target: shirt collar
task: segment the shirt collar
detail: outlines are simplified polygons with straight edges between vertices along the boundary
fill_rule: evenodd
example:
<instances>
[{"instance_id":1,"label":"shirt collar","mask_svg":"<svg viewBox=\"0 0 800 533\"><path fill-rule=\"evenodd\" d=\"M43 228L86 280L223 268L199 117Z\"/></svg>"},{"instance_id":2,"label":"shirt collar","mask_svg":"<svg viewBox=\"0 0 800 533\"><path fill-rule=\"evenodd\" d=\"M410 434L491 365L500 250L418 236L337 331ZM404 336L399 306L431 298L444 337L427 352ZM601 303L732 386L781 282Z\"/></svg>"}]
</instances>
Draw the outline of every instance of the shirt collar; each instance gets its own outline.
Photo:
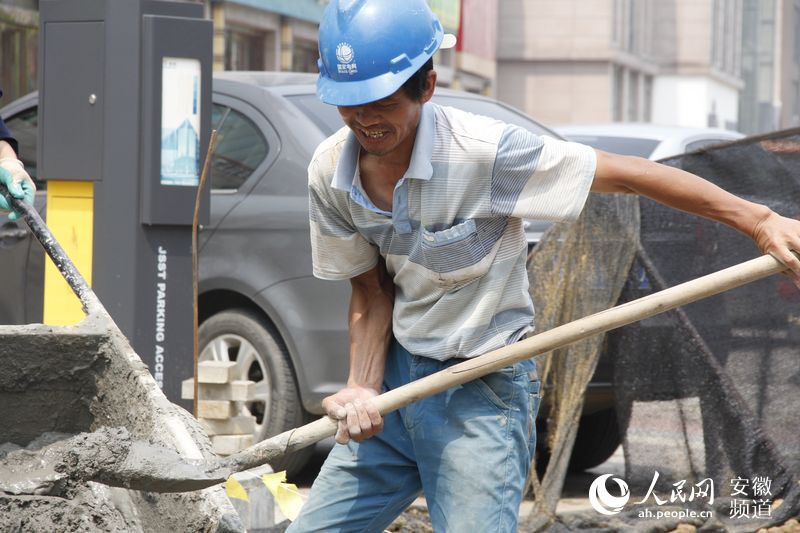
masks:
<instances>
[{"instance_id":1,"label":"shirt collar","mask_svg":"<svg viewBox=\"0 0 800 533\"><path fill-rule=\"evenodd\" d=\"M423 105L422 111L409 166L403 179L408 178L419 179L427 181L432 177L433 171L431 161L435 131L435 112L433 108L433 104L429 102ZM358 141L353 132L349 130L331 182L333 188L347 192L351 191L355 176L360 148Z\"/></svg>"}]
</instances>

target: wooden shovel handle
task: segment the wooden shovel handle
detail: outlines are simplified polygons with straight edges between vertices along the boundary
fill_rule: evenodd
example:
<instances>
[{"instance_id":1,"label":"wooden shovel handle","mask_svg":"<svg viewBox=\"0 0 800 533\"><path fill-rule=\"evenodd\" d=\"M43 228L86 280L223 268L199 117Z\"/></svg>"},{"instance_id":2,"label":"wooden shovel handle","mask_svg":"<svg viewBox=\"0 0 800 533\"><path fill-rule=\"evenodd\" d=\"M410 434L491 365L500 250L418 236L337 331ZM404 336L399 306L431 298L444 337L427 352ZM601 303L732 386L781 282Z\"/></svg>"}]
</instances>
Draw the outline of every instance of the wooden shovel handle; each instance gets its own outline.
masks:
<instances>
[{"instance_id":1,"label":"wooden shovel handle","mask_svg":"<svg viewBox=\"0 0 800 533\"><path fill-rule=\"evenodd\" d=\"M787 268L769 254L757 258L571 322L455 365L387 392L373 399L383 415L414 402L485 375L502 368L606 331L623 326L783 271ZM316 421L286 432L256 444L228 458L225 463L236 471L255 467L288 453L302 448L335 434L337 423L330 418L324 417Z\"/></svg>"}]
</instances>

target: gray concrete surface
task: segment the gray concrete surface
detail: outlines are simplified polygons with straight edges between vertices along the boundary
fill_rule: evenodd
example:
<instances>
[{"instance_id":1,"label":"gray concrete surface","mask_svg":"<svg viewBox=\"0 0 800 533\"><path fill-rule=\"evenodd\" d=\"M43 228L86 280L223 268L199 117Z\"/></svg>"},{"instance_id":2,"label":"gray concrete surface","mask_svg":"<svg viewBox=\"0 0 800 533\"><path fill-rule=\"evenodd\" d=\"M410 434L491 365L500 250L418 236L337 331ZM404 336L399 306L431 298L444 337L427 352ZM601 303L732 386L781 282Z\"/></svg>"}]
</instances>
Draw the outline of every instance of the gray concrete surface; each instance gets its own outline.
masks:
<instances>
[{"instance_id":1,"label":"gray concrete surface","mask_svg":"<svg viewBox=\"0 0 800 533\"><path fill-rule=\"evenodd\" d=\"M119 331L100 317L92 315L76 326L56 327L40 325L0 326L0 428L0 442L25 447L46 431L89 435L101 428L123 428L135 439L166 447L186 460L213 460L209 439L189 413L170 403L161 392L145 366ZM245 529L221 487L188 493L170 494L111 489L93 482L81 482L62 492L51 486L29 494L14 494L0 489L0 531L118 531L121 520L129 531L178 531L241 532Z\"/></svg>"}]
</instances>

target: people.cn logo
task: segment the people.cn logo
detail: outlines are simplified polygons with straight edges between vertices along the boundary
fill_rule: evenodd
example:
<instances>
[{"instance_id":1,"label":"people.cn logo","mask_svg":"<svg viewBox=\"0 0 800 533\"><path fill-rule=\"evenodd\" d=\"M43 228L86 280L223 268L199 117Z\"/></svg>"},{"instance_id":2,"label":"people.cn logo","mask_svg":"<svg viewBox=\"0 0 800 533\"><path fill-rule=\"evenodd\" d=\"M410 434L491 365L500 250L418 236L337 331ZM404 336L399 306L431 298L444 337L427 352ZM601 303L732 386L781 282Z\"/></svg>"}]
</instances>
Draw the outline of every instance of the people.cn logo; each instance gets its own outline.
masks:
<instances>
[{"instance_id":1,"label":"people.cn logo","mask_svg":"<svg viewBox=\"0 0 800 533\"><path fill-rule=\"evenodd\" d=\"M354 58L354 51L352 47L347 42L342 42L337 46L336 51L336 56L340 63L347 64L351 63Z\"/></svg>"},{"instance_id":2,"label":"people.cn logo","mask_svg":"<svg viewBox=\"0 0 800 533\"><path fill-rule=\"evenodd\" d=\"M613 515L619 513L630 498L630 492L627 483L621 479L617 478L613 478L620 488L621 494L620 496L611 495L606 488L606 480L613 474L605 474L594 480L589 489L589 497L592 507L598 512L605 515Z\"/></svg>"}]
</instances>

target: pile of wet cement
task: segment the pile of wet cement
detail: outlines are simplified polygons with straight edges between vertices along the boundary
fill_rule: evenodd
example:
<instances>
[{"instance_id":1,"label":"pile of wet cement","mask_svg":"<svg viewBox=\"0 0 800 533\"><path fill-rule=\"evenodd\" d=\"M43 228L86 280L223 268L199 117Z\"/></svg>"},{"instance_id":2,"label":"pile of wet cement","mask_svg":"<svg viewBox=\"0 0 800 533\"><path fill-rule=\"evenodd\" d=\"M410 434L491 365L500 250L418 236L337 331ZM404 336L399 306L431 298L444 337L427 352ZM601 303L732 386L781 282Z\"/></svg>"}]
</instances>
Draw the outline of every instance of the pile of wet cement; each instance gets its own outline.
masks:
<instances>
[{"instance_id":1,"label":"pile of wet cement","mask_svg":"<svg viewBox=\"0 0 800 533\"><path fill-rule=\"evenodd\" d=\"M213 462L200 461L198 465L185 460L174 450L157 443L134 439L125 428L101 428L93 432L80 434L48 444L37 450L16 450L9 453L0 463L0 491L11 494L25 494L70 496L74 485L87 481L95 481L111 486L158 492L181 492L197 490L225 480L231 473Z\"/></svg>"},{"instance_id":2,"label":"pile of wet cement","mask_svg":"<svg viewBox=\"0 0 800 533\"><path fill-rule=\"evenodd\" d=\"M122 486L130 475L121 468L138 444L125 428L101 428L96 431L72 436L58 433L46 433L36 439L23 449L8 443L1 446L7 450L4 457L0 456L0 491L11 494L47 495L69 497L73 496L76 485L86 481L98 481L115 486ZM109 472L115 475L113 479L108 479Z\"/></svg>"},{"instance_id":3,"label":"pile of wet cement","mask_svg":"<svg viewBox=\"0 0 800 533\"><path fill-rule=\"evenodd\" d=\"M0 531L72 531L103 532L142 531L141 525L125 491L90 482L84 482L71 478L64 462L65 457L64 450L82 436L74 437L66 434L49 432L43 434L23 448L13 443L0 444Z\"/></svg>"}]
</instances>

